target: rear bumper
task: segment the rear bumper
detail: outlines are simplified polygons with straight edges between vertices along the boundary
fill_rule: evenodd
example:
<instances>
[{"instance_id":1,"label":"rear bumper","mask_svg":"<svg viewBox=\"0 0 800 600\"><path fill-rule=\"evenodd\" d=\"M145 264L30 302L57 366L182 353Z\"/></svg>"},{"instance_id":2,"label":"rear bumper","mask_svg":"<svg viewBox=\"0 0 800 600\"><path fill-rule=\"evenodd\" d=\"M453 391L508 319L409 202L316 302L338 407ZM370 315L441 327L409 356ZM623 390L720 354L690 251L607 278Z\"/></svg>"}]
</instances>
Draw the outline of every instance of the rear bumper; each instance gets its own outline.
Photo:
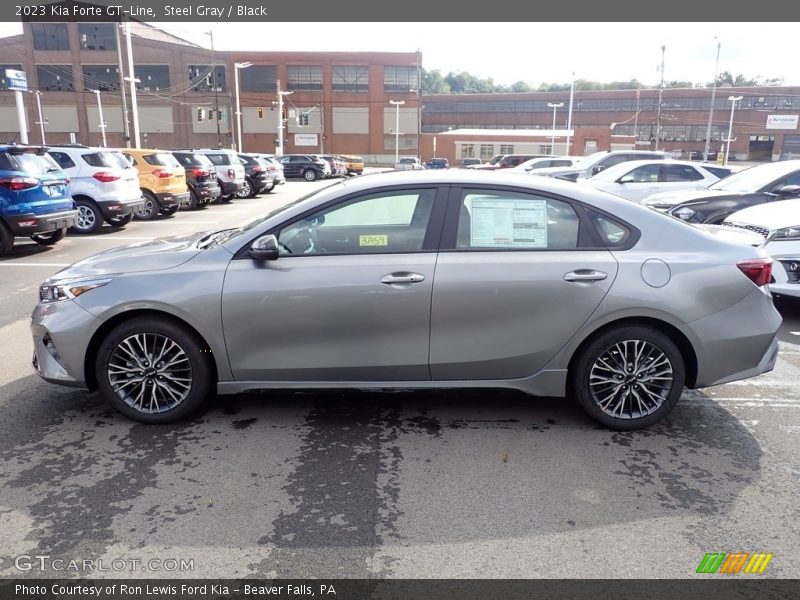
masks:
<instances>
[{"instance_id":1,"label":"rear bumper","mask_svg":"<svg viewBox=\"0 0 800 600\"><path fill-rule=\"evenodd\" d=\"M143 210L145 205L144 197L139 197L134 199L122 200L108 200L96 202L101 211L105 219L123 216L134 212Z\"/></svg>"},{"instance_id":2,"label":"rear bumper","mask_svg":"<svg viewBox=\"0 0 800 600\"><path fill-rule=\"evenodd\" d=\"M194 185L193 190L198 197L203 200L207 199L212 200L216 199L221 193L221 188L216 183L212 185Z\"/></svg>"},{"instance_id":3,"label":"rear bumper","mask_svg":"<svg viewBox=\"0 0 800 600\"><path fill-rule=\"evenodd\" d=\"M165 209L170 208L184 204L188 205L190 197L190 193L187 191L184 192L176 193L165 192L157 193L155 195L161 209Z\"/></svg>"},{"instance_id":4,"label":"rear bumper","mask_svg":"<svg viewBox=\"0 0 800 600\"><path fill-rule=\"evenodd\" d=\"M38 233L53 231L74 226L77 220L78 210L68 210L55 213L41 214L28 213L30 214L7 216L4 219L13 235L22 236Z\"/></svg>"},{"instance_id":5,"label":"rear bumper","mask_svg":"<svg viewBox=\"0 0 800 600\"><path fill-rule=\"evenodd\" d=\"M241 190L243 186L243 181L240 181L236 181L228 182L221 182L221 195L229 195L234 194Z\"/></svg>"}]
</instances>

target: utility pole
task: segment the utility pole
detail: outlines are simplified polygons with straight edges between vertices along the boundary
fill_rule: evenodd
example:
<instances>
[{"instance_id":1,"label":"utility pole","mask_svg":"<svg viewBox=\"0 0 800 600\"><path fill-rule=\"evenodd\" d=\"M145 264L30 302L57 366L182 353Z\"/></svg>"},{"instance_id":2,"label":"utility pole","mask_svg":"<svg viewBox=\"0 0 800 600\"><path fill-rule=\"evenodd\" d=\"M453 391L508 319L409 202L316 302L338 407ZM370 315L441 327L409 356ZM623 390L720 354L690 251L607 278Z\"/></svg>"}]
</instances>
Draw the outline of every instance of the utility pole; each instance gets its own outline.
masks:
<instances>
[{"instance_id":1,"label":"utility pole","mask_svg":"<svg viewBox=\"0 0 800 600\"><path fill-rule=\"evenodd\" d=\"M657 118L655 148L656 152L659 148L660 139L662 123L662 100L664 85L664 71L665 45L661 45L662 56L661 65L661 80L659 89Z\"/></svg>"},{"instance_id":2,"label":"utility pole","mask_svg":"<svg viewBox=\"0 0 800 600\"><path fill-rule=\"evenodd\" d=\"M41 141L42 145L46 145L45 136L44 125L46 121L43 118L40 97L41 99L42 91L37 90L32 92L36 97L37 107L39 120L35 123L40 126Z\"/></svg>"},{"instance_id":3,"label":"utility pole","mask_svg":"<svg viewBox=\"0 0 800 600\"><path fill-rule=\"evenodd\" d=\"M222 148L221 134L219 114L219 106L218 91L216 67L215 52L213 38L213 31L206 32L210 37L212 65L212 84L214 92L214 112L216 119L217 147Z\"/></svg>"},{"instance_id":4,"label":"utility pole","mask_svg":"<svg viewBox=\"0 0 800 600\"><path fill-rule=\"evenodd\" d=\"M398 101L390 100L389 103L395 106L396 110L395 131L395 164L399 163L399 110L400 106L405 104L405 101L402 100Z\"/></svg>"},{"instance_id":5,"label":"utility pole","mask_svg":"<svg viewBox=\"0 0 800 600\"><path fill-rule=\"evenodd\" d=\"M276 156L282 156L283 154L284 139L283 128L284 124L283 113L283 96L292 94L293 92L289 91L285 92L281 91L280 84L280 80L276 80L278 114L277 118L278 144L275 152Z\"/></svg>"},{"instance_id":6,"label":"utility pole","mask_svg":"<svg viewBox=\"0 0 800 600\"><path fill-rule=\"evenodd\" d=\"M706 137L704 149L703 160L707 162L708 158L711 138L711 132L714 108L718 74L719 59L721 46L721 42L718 40L713 84L712 85L712 92L708 123L706 133Z\"/></svg>"},{"instance_id":7,"label":"utility pole","mask_svg":"<svg viewBox=\"0 0 800 600\"><path fill-rule=\"evenodd\" d=\"M102 147L107 147L106 134L105 132L106 128L106 123L105 123L100 95L100 90L91 90L96 96L98 105L99 119L99 126L101 130L102 138Z\"/></svg>"},{"instance_id":8,"label":"utility pole","mask_svg":"<svg viewBox=\"0 0 800 600\"><path fill-rule=\"evenodd\" d=\"M572 129L573 107L574 96L575 78L575 72L572 72L571 80L568 115L567 130L568 130L566 142L565 155L571 155L571 135Z\"/></svg>"},{"instance_id":9,"label":"utility pole","mask_svg":"<svg viewBox=\"0 0 800 600\"><path fill-rule=\"evenodd\" d=\"M119 86L121 94L124 135L124 140L127 148L131 148L131 141L128 117L127 97L124 84L125 79L124 74L123 59L119 29L123 23L115 24L115 35L117 54L118 66Z\"/></svg>"},{"instance_id":10,"label":"utility pole","mask_svg":"<svg viewBox=\"0 0 800 600\"><path fill-rule=\"evenodd\" d=\"M139 80L135 78L134 63L132 49L130 22L126 22L125 26L126 44L129 76L126 78L130 84L131 102L131 106L133 118L133 124L135 148L141 148L137 100L136 93L136 84Z\"/></svg>"}]
</instances>

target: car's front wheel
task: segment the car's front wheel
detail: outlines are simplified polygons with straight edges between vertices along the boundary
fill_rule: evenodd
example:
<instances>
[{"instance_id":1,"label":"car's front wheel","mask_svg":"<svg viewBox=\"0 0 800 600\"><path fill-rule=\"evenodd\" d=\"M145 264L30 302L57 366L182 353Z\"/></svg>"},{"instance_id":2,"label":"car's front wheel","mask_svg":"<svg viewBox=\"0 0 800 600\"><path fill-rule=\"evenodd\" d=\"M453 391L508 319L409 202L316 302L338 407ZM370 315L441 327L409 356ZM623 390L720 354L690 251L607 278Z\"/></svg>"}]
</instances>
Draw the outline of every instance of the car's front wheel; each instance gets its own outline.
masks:
<instances>
[{"instance_id":1,"label":"car's front wheel","mask_svg":"<svg viewBox=\"0 0 800 600\"><path fill-rule=\"evenodd\" d=\"M184 327L169 320L156 317L137 317L115 327L100 345L95 364L95 372L100 393L109 404L128 418L145 423L166 423L185 418L198 409L210 393L213 383L210 353L203 343Z\"/></svg>"},{"instance_id":2,"label":"car's front wheel","mask_svg":"<svg viewBox=\"0 0 800 600\"><path fill-rule=\"evenodd\" d=\"M642 325L625 325L602 332L586 344L574 361L570 370L570 390L587 414L605 426L618 430L632 430L646 427L664 418L673 408L682 393L685 380L685 367L682 355L673 341L659 330Z\"/></svg>"},{"instance_id":3,"label":"car's front wheel","mask_svg":"<svg viewBox=\"0 0 800 600\"><path fill-rule=\"evenodd\" d=\"M317 178L317 174L315 170L311 169L308 169L303 172L303 178L307 181L312 182L316 180Z\"/></svg>"}]
</instances>

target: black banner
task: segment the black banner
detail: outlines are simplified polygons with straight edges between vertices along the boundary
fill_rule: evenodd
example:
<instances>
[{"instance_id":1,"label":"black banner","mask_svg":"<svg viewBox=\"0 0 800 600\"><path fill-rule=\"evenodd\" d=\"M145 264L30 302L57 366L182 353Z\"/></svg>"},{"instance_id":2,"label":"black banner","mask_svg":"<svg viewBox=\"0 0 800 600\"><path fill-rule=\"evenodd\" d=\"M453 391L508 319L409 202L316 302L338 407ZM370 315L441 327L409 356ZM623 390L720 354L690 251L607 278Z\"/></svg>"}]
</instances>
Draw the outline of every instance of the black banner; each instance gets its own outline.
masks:
<instances>
[{"instance_id":1,"label":"black banner","mask_svg":"<svg viewBox=\"0 0 800 600\"><path fill-rule=\"evenodd\" d=\"M538 600L656 600L669 599L692 600L734 600L738 599L781 600L798 597L800 593L800 580L775 580L725 577L703 579L681 580L343 580L339 579L257 580L73 580L0 580L0 600L132 600L136 599L171 600L237 599L314 600Z\"/></svg>"}]
</instances>

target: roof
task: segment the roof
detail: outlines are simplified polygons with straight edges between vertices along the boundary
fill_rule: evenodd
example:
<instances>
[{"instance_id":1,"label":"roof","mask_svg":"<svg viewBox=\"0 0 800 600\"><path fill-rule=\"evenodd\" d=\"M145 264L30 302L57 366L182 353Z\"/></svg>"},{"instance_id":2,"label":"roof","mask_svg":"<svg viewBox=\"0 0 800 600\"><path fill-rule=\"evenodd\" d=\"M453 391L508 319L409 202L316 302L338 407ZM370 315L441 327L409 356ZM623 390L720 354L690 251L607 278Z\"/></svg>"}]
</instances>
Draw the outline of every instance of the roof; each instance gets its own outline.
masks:
<instances>
[{"instance_id":1,"label":"roof","mask_svg":"<svg viewBox=\"0 0 800 600\"><path fill-rule=\"evenodd\" d=\"M554 130L550 129L456 129L438 133L437 135L485 136L503 136L526 137L533 137L550 138L554 136L559 137L574 136L574 129L558 129Z\"/></svg>"}]
</instances>

